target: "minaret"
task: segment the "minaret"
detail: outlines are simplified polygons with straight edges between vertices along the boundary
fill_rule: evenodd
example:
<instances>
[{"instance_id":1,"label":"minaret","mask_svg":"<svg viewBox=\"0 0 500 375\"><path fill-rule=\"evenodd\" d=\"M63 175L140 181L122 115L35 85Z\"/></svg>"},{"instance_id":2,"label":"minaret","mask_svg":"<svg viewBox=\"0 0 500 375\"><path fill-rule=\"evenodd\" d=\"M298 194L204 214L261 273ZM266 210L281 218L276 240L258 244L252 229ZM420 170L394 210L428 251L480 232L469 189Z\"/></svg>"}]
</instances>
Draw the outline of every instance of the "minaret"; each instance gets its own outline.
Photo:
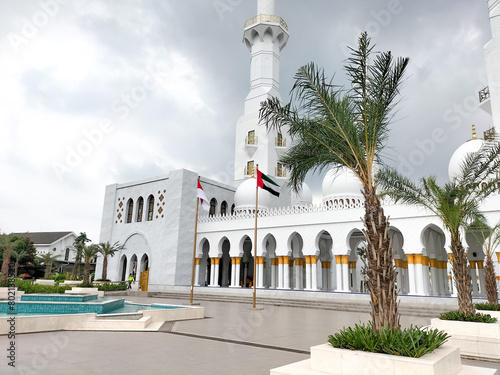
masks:
<instances>
[{"instance_id":1,"label":"minaret","mask_svg":"<svg viewBox=\"0 0 500 375\"><path fill-rule=\"evenodd\" d=\"M496 134L500 134L500 0L488 0L489 15L492 34L492 39L485 45L484 49L487 75L489 86L489 98L485 94L479 96L485 101L481 103L481 107L491 114L493 118L493 122Z\"/></svg>"},{"instance_id":2,"label":"minaret","mask_svg":"<svg viewBox=\"0 0 500 375\"><path fill-rule=\"evenodd\" d=\"M258 0L257 15L245 22L243 41L250 51L251 55L250 70L250 91L245 100L243 116L239 120L236 127L235 160L234 178L236 186L252 175L256 164L258 164L261 171L276 178L278 183L282 184L286 178L286 172L278 163L279 156L286 151L291 142L287 130L280 134L273 131L268 133L265 125L259 125L259 115L260 103L272 97L280 98L279 87L279 74L280 52L285 46L289 37L287 25L283 19L275 15L275 0Z\"/></svg>"}]
</instances>

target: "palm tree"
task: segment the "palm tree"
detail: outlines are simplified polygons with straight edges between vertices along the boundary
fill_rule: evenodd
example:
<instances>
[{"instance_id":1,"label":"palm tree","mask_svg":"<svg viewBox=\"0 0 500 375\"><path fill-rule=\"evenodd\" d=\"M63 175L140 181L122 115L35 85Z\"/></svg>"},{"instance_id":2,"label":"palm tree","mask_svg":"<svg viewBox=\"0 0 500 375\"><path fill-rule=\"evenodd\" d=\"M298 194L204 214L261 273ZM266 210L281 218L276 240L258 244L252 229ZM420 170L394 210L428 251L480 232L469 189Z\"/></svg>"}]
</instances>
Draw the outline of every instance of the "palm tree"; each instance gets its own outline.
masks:
<instances>
[{"instance_id":1,"label":"palm tree","mask_svg":"<svg viewBox=\"0 0 500 375\"><path fill-rule=\"evenodd\" d=\"M82 260L85 243L91 241L87 236L85 232L81 232L80 235L75 238L74 245L76 253L73 271L73 278L76 280L80 272L80 265Z\"/></svg>"},{"instance_id":2,"label":"palm tree","mask_svg":"<svg viewBox=\"0 0 500 375\"><path fill-rule=\"evenodd\" d=\"M21 260L29 255L27 251L23 249L19 250L14 250L14 248L11 252L11 257L15 259L14 276L16 277L18 276L18 272L20 261Z\"/></svg>"},{"instance_id":3,"label":"palm tree","mask_svg":"<svg viewBox=\"0 0 500 375\"><path fill-rule=\"evenodd\" d=\"M120 245L119 242L115 242L112 246L109 242L99 244L99 251L103 256L103 262L102 279L105 280L107 279L107 260L108 256L113 257L117 251L123 250L124 249L124 245Z\"/></svg>"},{"instance_id":4,"label":"palm tree","mask_svg":"<svg viewBox=\"0 0 500 375\"><path fill-rule=\"evenodd\" d=\"M52 254L48 252L37 256L37 260L44 264L45 265L45 269L44 278L47 279L49 278L51 273L52 265L57 259L60 255L52 255Z\"/></svg>"},{"instance_id":5,"label":"palm tree","mask_svg":"<svg viewBox=\"0 0 500 375\"><path fill-rule=\"evenodd\" d=\"M91 260L97 256L100 252L99 246L97 244L93 244L88 246L86 245L85 244L82 253L85 262L84 269L83 280L83 284L87 284L86 285L90 284L90 266Z\"/></svg>"},{"instance_id":6,"label":"palm tree","mask_svg":"<svg viewBox=\"0 0 500 375\"><path fill-rule=\"evenodd\" d=\"M8 280L9 274L9 266L11 253L17 244L17 242L13 240L13 236L9 235L0 235L0 247L3 251L3 259L1 269L1 273L0 282L4 283Z\"/></svg>"},{"instance_id":7,"label":"palm tree","mask_svg":"<svg viewBox=\"0 0 500 375\"><path fill-rule=\"evenodd\" d=\"M295 83L291 91L291 102L283 106L278 98L269 99L261 105L260 120L270 129L289 132L294 144L280 160L291 172L289 184L294 191L299 191L308 171L320 172L332 167L338 169L347 168L358 177L363 187L362 192L365 201L364 232L367 243L367 276L371 300L371 314L375 330L380 330L385 326L393 330L400 327L395 285L396 273L393 263L391 245L388 233L389 223L377 196L377 182L373 177L389 135L389 126L399 90L409 62L408 58L393 58L391 52L378 53L375 57L371 56L373 48L367 33L360 35L358 50L351 49L352 54L345 66L353 88L347 90L334 85L325 76L323 69L318 69L314 63L301 67L295 77Z\"/></svg>"},{"instance_id":8,"label":"palm tree","mask_svg":"<svg viewBox=\"0 0 500 375\"><path fill-rule=\"evenodd\" d=\"M452 268L456 286L459 309L466 314L474 314L475 310L472 300L471 281L466 251L463 246L461 232L469 227L473 223L486 221L478 208L486 197L496 190L500 179L496 176L496 172L500 166L500 144L494 143L485 145L482 150L468 155L462 164L460 174L451 181L443 186L438 185L434 176L421 178L418 185L409 179L400 175L396 171L388 169L381 171L378 176L379 183L384 191L383 195L388 195L397 202L422 206L434 213L443 223L450 233L451 239L450 247L452 255Z\"/></svg>"},{"instance_id":9,"label":"palm tree","mask_svg":"<svg viewBox=\"0 0 500 375\"><path fill-rule=\"evenodd\" d=\"M498 292L496 280L496 276L494 267L492 257L496 249L500 244L500 221L494 227L490 227L485 223L474 223L470 228L483 246L486 258L484 269L485 275L485 286L488 303L493 304L498 304Z\"/></svg>"}]
</instances>

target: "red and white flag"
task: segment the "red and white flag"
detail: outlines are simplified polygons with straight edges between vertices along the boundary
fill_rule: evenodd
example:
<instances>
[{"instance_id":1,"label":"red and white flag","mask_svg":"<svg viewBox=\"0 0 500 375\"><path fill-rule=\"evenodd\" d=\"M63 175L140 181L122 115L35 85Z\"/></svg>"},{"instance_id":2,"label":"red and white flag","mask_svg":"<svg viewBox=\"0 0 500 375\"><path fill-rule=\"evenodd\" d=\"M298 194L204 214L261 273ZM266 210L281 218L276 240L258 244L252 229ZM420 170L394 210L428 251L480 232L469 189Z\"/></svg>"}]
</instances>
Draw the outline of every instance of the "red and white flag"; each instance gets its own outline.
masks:
<instances>
[{"instance_id":1,"label":"red and white flag","mask_svg":"<svg viewBox=\"0 0 500 375\"><path fill-rule=\"evenodd\" d=\"M198 180L197 197L198 198L200 198L201 205L202 207L205 211L209 211L210 205L209 206L209 201L199 181Z\"/></svg>"}]
</instances>

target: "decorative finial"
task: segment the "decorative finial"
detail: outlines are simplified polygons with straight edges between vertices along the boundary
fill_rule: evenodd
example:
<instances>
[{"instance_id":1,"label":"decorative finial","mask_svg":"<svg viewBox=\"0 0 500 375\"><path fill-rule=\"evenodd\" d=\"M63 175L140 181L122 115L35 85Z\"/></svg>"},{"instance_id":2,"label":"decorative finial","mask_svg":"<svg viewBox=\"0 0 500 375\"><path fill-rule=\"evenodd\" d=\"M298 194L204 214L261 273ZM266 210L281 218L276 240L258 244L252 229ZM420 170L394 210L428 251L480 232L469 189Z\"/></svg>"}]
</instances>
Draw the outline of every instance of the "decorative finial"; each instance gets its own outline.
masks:
<instances>
[{"instance_id":1,"label":"decorative finial","mask_svg":"<svg viewBox=\"0 0 500 375\"><path fill-rule=\"evenodd\" d=\"M476 133L476 129L474 124L472 124L472 139L476 139L477 138Z\"/></svg>"}]
</instances>

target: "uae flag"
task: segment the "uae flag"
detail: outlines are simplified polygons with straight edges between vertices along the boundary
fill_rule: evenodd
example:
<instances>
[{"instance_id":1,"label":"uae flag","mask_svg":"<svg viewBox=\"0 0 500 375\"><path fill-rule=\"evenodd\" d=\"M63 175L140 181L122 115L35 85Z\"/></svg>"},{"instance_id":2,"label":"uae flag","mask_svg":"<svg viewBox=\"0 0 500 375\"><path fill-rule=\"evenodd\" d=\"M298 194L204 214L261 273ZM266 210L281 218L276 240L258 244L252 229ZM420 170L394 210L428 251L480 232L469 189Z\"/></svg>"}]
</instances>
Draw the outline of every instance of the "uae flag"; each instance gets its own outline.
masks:
<instances>
[{"instance_id":1,"label":"uae flag","mask_svg":"<svg viewBox=\"0 0 500 375\"><path fill-rule=\"evenodd\" d=\"M209 202L207 197L199 181L198 180L197 194L197 198L200 198L201 205L202 207L205 211L209 211Z\"/></svg>"},{"instance_id":2,"label":"uae flag","mask_svg":"<svg viewBox=\"0 0 500 375\"><path fill-rule=\"evenodd\" d=\"M280 186L273 181L273 180L263 173L257 169L257 186L267 191L273 195L279 197L280 193Z\"/></svg>"}]
</instances>

